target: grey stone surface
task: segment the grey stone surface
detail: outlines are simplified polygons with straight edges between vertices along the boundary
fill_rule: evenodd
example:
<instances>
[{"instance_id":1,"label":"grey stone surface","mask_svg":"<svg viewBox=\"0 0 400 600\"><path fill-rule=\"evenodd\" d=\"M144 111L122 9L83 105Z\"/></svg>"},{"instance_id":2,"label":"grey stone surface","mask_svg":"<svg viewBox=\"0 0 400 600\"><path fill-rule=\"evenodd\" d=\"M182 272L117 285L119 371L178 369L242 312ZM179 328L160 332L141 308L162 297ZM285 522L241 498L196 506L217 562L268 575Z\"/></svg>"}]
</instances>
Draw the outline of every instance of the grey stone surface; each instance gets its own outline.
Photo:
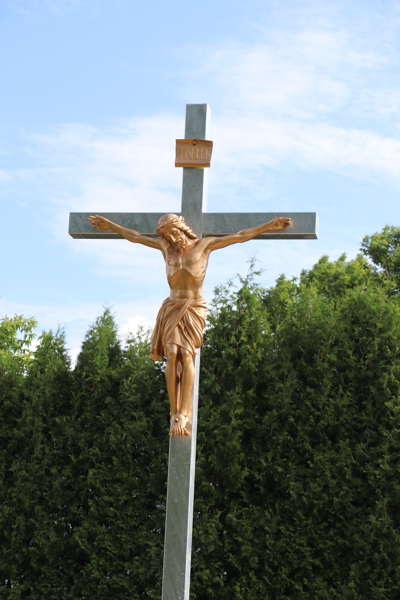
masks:
<instances>
[{"instance_id":1,"label":"grey stone surface","mask_svg":"<svg viewBox=\"0 0 400 600\"><path fill-rule=\"evenodd\" d=\"M203 227L203 216L207 206L207 196L208 174L207 169L184 168L182 188L182 202L181 213L184 217L187 224L191 227L198 237L202 237Z\"/></svg>"},{"instance_id":2,"label":"grey stone surface","mask_svg":"<svg viewBox=\"0 0 400 600\"><path fill-rule=\"evenodd\" d=\"M193 515L195 472L197 425L200 349L196 355L196 377L192 397L192 418L191 437L170 437L167 494L166 519L162 589L162 600L189 600Z\"/></svg>"},{"instance_id":3,"label":"grey stone surface","mask_svg":"<svg viewBox=\"0 0 400 600\"><path fill-rule=\"evenodd\" d=\"M209 130L211 118L211 107L207 104L186 104L185 127L185 139L190 139L194 138L201 139L207 139L207 137Z\"/></svg>"},{"instance_id":4,"label":"grey stone surface","mask_svg":"<svg viewBox=\"0 0 400 600\"><path fill-rule=\"evenodd\" d=\"M143 234L156 236L156 228L157 220L166 213L124 213L98 212L94 210L91 212L70 213L69 218L69 234L76 239L125 239L121 236L111 231L102 231L93 227L91 223L87 220L89 216L94 215L103 216L112 221L125 227L136 230Z\"/></svg>"}]
</instances>

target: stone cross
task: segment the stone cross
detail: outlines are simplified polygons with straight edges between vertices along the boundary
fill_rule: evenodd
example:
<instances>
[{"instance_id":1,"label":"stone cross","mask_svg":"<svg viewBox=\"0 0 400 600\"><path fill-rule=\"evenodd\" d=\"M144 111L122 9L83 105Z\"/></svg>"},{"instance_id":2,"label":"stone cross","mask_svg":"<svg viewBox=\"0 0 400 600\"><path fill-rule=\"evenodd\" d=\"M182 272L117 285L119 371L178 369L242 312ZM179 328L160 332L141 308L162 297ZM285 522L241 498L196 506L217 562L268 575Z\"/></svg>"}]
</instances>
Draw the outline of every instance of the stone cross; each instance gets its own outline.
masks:
<instances>
[{"instance_id":1,"label":"stone cross","mask_svg":"<svg viewBox=\"0 0 400 600\"><path fill-rule=\"evenodd\" d=\"M196 357L196 377L192 397L192 420L191 437L170 436L164 554L162 589L162 600L189 600L195 470L200 351L198 349ZM182 216L198 237L215 236L219 237L262 224L278 217L288 217L292 219L292 226L287 230L262 234L255 239L317 239L318 229L318 218L316 213L207 213L207 169L183 168L183 178L181 212L177 214ZM87 213L70 213L69 234L75 239L123 239L120 235L109 231L93 230L91 223L87 220L90 215L97 214L123 226L132 229L148 236L156 237L156 223L167 211L160 213L101 213L94 211ZM188 104L186 108L185 139L207 140L211 113L208 104Z\"/></svg>"}]
</instances>

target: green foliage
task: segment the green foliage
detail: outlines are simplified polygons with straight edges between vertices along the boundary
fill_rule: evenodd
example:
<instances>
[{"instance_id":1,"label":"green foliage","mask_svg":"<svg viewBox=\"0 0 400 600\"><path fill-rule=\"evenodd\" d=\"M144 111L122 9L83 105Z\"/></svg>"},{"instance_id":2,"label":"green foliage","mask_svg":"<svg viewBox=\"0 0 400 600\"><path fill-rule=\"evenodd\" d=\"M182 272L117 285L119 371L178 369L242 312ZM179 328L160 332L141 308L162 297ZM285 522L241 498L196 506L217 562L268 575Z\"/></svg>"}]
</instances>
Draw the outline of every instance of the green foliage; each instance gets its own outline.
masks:
<instances>
[{"instance_id":1,"label":"green foliage","mask_svg":"<svg viewBox=\"0 0 400 600\"><path fill-rule=\"evenodd\" d=\"M322 256L316 264L308 271L302 271L300 280L302 284L313 285L317 289L319 293L330 299L340 299L349 291L362 286L367 290L370 285L374 286L379 282L372 268L367 261L362 255L358 255L355 260L347 261L346 254L342 254L336 262L330 262L327 256Z\"/></svg>"},{"instance_id":2,"label":"green foliage","mask_svg":"<svg viewBox=\"0 0 400 600\"><path fill-rule=\"evenodd\" d=\"M41 336L34 357L27 368L23 383L15 400L20 410L10 435L7 464L3 473L0 521L4 536L1 551L0 571L12 598L26 597L35 579L43 576L47 560L51 559L55 548L63 545L61 523L63 508L56 490L62 485L64 457L63 439L65 426L64 417L69 400L70 384L69 358L64 347L64 335L60 331L55 334L45 333Z\"/></svg>"},{"instance_id":3,"label":"green foliage","mask_svg":"<svg viewBox=\"0 0 400 600\"><path fill-rule=\"evenodd\" d=\"M253 265L247 277L218 288L210 311L202 354L193 547L191 597L196 600L366 600L397 600L400 593L400 307L393 283L396 271L374 269L362 255L349 262L343 254L336 262L324 257L298 280L281 276L269 290L257 285ZM168 406L162 365L149 360L149 337L142 331L122 346L112 314L107 308L86 334L76 366L72 371L62 331L42 334L33 357L27 352L34 322L20 317L3 320L0 330L0 478L0 599L15 600L139 599L160 597L168 446Z\"/></svg>"},{"instance_id":4,"label":"green foliage","mask_svg":"<svg viewBox=\"0 0 400 600\"><path fill-rule=\"evenodd\" d=\"M32 351L30 347L36 336L33 331L38 323L34 318L27 319L20 315L11 318L5 317L0 320L0 371L2 378L9 374L12 377L23 373L25 368L29 363L32 357Z\"/></svg>"},{"instance_id":5,"label":"green foliage","mask_svg":"<svg viewBox=\"0 0 400 600\"><path fill-rule=\"evenodd\" d=\"M4 317L0 322L0 520L4 525L1 529L3 533L10 532L11 522L9 518L10 501L9 491L13 488L12 473L12 466L14 462L20 421L23 410L23 403L22 390L25 382L24 376L32 358L32 352L29 347L34 338L33 331L36 325L35 319L27 319L21 316L16 316L12 318ZM10 535L6 541L8 551L11 540Z\"/></svg>"},{"instance_id":6,"label":"green foliage","mask_svg":"<svg viewBox=\"0 0 400 600\"><path fill-rule=\"evenodd\" d=\"M106 309L86 335L75 369L71 371L62 332L43 334L27 373L20 401L22 409L13 432L9 464L4 474L1 500L0 525L5 535L0 543L0 572L4 587L0 589L0 597L15 599L28 597L37 600L75 600L79 598L107 599L114 596L123 599L160 598L168 448L167 425L167 402L162 368L149 359L149 341L143 333L127 341L126 347L122 350L112 314Z\"/></svg>"},{"instance_id":7,"label":"green foliage","mask_svg":"<svg viewBox=\"0 0 400 600\"><path fill-rule=\"evenodd\" d=\"M70 531L75 567L78 572L68 598L91 597L108 599L113 596L133 600L143 597L160 598L160 591L167 468L168 439L166 433L167 401L162 370L149 359L149 341L142 335L130 339L125 350L121 350L114 321L107 309L86 337L75 371L74 410L71 425L71 454Z\"/></svg>"},{"instance_id":8,"label":"green foliage","mask_svg":"<svg viewBox=\"0 0 400 600\"><path fill-rule=\"evenodd\" d=\"M400 293L400 228L386 225L382 232L364 237L361 247L363 253L371 259L377 270L381 269L389 281L395 292Z\"/></svg>"},{"instance_id":9,"label":"green foliage","mask_svg":"<svg viewBox=\"0 0 400 600\"><path fill-rule=\"evenodd\" d=\"M4 356L5 353L9 353L15 356L31 355L28 348L35 337L33 330L36 326L37 322L34 318L26 319L21 315L17 315L12 318L5 317L1 319L0 328L0 356ZM22 337L18 337L18 334L22 334Z\"/></svg>"}]
</instances>

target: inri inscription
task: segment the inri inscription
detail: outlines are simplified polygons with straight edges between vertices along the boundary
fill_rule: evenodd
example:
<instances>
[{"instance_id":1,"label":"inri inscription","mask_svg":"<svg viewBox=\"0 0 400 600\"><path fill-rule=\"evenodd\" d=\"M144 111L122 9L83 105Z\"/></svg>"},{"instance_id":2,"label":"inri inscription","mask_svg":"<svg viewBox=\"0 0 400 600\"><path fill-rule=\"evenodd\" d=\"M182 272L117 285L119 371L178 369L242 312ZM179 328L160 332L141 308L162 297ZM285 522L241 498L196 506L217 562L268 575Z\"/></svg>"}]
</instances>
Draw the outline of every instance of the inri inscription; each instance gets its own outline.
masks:
<instances>
[{"instance_id":1,"label":"inri inscription","mask_svg":"<svg viewBox=\"0 0 400 600\"><path fill-rule=\"evenodd\" d=\"M211 166L211 159L213 144L213 142L201 139L176 139L176 155L175 166L178 167L206 168Z\"/></svg>"}]
</instances>

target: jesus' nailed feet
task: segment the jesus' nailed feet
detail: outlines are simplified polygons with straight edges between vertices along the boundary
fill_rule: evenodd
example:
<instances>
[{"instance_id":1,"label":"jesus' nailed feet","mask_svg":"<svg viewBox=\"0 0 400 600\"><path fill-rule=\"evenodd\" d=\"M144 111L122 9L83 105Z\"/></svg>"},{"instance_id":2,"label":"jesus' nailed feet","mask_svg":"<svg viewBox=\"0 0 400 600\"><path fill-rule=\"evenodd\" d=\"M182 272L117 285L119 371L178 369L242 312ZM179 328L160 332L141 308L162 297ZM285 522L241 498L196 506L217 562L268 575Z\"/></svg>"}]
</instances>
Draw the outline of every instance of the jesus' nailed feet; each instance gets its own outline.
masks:
<instances>
[{"instance_id":1,"label":"jesus' nailed feet","mask_svg":"<svg viewBox=\"0 0 400 600\"><path fill-rule=\"evenodd\" d=\"M170 425L170 429L169 436L180 436L182 437L186 436L190 436L189 431L185 428L189 420L186 416L178 412L171 417Z\"/></svg>"}]
</instances>

